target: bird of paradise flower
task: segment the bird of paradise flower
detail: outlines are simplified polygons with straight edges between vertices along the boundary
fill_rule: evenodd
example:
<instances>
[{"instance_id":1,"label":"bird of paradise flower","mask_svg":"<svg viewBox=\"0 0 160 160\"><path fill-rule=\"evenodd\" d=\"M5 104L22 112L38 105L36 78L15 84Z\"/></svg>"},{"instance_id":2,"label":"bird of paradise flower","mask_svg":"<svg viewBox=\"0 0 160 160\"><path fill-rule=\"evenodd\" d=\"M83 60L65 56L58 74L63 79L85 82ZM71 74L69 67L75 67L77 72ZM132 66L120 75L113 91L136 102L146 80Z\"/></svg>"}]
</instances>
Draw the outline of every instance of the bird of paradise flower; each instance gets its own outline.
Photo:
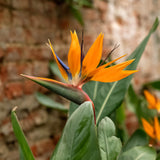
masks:
<instances>
[{"instance_id":1,"label":"bird of paradise flower","mask_svg":"<svg viewBox=\"0 0 160 160\"><path fill-rule=\"evenodd\" d=\"M91 101L94 109L94 105L90 98L88 96L82 89L82 87L86 82L91 81L108 82L112 82L120 80L138 71L136 70L124 70L126 67L134 61L134 59L123 62L122 63L110 66L112 64L121 58L125 56L125 55L122 56L105 64L106 63L100 63L101 57L102 57L103 39L104 36L101 32L93 44L90 48L85 56L83 54L83 44L80 45L77 35L76 31L72 32L71 33L71 43L70 48L68 54L68 66L65 64L63 62L58 56L54 50L50 40L48 45L51 49L55 60L62 75L66 82L67 83L60 82L52 79L39 77L35 77L26 75L21 75L28 78L32 80L39 80L48 81L58 85L61 85L70 88L74 88L78 89L79 92L83 92L84 97L85 101Z\"/></svg>"}]
</instances>

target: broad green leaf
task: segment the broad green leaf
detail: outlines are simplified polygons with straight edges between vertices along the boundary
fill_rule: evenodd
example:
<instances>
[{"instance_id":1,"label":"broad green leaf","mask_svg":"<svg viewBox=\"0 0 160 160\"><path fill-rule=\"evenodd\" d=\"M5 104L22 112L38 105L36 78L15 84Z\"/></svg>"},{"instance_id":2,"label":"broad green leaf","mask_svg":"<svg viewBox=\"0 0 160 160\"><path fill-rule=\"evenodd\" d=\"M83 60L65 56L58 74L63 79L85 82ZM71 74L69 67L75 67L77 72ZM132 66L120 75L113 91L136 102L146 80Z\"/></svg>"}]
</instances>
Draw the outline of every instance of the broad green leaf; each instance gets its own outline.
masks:
<instances>
[{"instance_id":1,"label":"broad green leaf","mask_svg":"<svg viewBox=\"0 0 160 160\"><path fill-rule=\"evenodd\" d=\"M122 153L122 155L117 159L120 160L155 160L156 158L156 152L153 148L141 146L138 146L133 148L129 150L126 150L128 151Z\"/></svg>"},{"instance_id":2,"label":"broad green leaf","mask_svg":"<svg viewBox=\"0 0 160 160\"><path fill-rule=\"evenodd\" d=\"M56 148L51 160L100 160L100 154L97 141L96 132L93 113L92 106L90 102L85 102L71 115L66 124L61 138L57 148Z\"/></svg>"},{"instance_id":3,"label":"broad green leaf","mask_svg":"<svg viewBox=\"0 0 160 160\"><path fill-rule=\"evenodd\" d=\"M116 137L115 136L115 127L113 122L108 117L104 117L106 118L102 119L98 126L98 138L100 151L101 157L102 160L116 160L116 159L118 156L121 150L122 145L120 139Z\"/></svg>"},{"instance_id":4,"label":"broad green leaf","mask_svg":"<svg viewBox=\"0 0 160 160\"><path fill-rule=\"evenodd\" d=\"M91 82L87 83L83 88L85 91L93 101L95 105L96 115L97 119L97 123L99 123L101 119L108 115L110 115L116 108L120 106L124 98L126 92L128 88L133 75L130 75L130 76L119 81L118 81L111 83ZM129 57L128 60L130 59L134 59L136 60L125 69L129 70L135 70L137 66L143 52L151 35L157 28L159 23L158 18L157 18L154 23L149 33L135 50ZM72 110L71 108L70 115L76 107L72 105Z\"/></svg>"},{"instance_id":5,"label":"broad green leaf","mask_svg":"<svg viewBox=\"0 0 160 160\"><path fill-rule=\"evenodd\" d=\"M63 105L59 103L54 101L54 100L43 94L39 92L36 93L36 98L40 104L41 104L50 108L51 108L65 112L68 112L68 109L63 106Z\"/></svg>"},{"instance_id":6,"label":"broad green leaf","mask_svg":"<svg viewBox=\"0 0 160 160\"><path fill-rule=\"evenodd\" d=\"M134 147L139 146L144 146L148 144L149 144L149 142L148 138L146 134L143 130L138 129L138 131L137 129L134 133L123 147L122 150L124 152Z\"/></svg>"},{"instance_id":7,"label":"broad green leaf","mask_svg":"<svg viewBox=\"0 0 160 160\"><path fill-rule=\"evenodd\" d=\"M160 80L156 80L158 81L154 81L144 84L144 87L151 87L155 89L160 90Z\"/></svg>"},{"instance_id":8,"label":"broad green leaf","mask_svg":"<svg viewBox=\"0 0 160 160\"><path fill-rule=\"evenodd\" d=\"M21 149L22 153L26 160L34 160L34 155L33 157L32 151L31 151L26 139L24 134L18 121L15 111L15 109L13 109L13 111L11 113L11 120L14 133L17 139Z\"/></svg>"}]
</instances>

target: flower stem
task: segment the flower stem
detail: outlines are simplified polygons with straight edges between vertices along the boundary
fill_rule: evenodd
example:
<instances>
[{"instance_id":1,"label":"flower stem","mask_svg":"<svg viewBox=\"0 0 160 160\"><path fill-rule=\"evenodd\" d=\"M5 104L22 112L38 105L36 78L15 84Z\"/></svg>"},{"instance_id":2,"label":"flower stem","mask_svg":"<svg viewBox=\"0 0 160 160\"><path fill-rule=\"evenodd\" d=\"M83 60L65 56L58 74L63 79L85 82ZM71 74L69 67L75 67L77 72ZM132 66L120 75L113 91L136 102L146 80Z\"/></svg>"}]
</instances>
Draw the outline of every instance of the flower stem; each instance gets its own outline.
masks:
<instances>
[{"instance_id":1,"label":"flower stem","mask_svg":"<svg viewBox=\"0 0 160 160\"><path fill-rule=\"evenodd\" d=\"M92 105L93 112L94 116L94 122L96 126L96 120L95 107L93 102L90 98L87 93L80 88L78 89L81 90L81 93L82 91L86 98L86 101L90 101Z\"/></svg>"}]
</instances>

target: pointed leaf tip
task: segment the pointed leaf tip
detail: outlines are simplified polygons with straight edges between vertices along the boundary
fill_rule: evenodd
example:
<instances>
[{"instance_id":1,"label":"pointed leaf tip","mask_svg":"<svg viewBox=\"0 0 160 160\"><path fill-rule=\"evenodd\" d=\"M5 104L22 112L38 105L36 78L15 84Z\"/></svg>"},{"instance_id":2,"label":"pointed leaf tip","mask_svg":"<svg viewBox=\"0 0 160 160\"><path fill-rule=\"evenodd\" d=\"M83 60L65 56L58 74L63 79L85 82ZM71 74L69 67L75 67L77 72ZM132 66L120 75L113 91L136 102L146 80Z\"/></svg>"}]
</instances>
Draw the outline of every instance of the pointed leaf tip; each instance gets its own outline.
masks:
<instances>
[{"instance_id":1,"label":"pointed leaf tip","mask_svg":"<svg viewBox=\"0 0 160 160\"><path fill-rule=\"evenodd\" d=\"M159 19L158 16L155 20L153 25L150 31L150 33L153 33L157 28L159 24Z\"/></svg>"},{"instance_id":2,"label":"pointed leaf tip","mask_svg":"<svg viewBox=\"0 0 160 160\"><path fill-rule=\"evenodd\" d=\"M18 107L16 105L12 110L12 112L15 112L16 111Z\"/></svg>"}]
</instances>

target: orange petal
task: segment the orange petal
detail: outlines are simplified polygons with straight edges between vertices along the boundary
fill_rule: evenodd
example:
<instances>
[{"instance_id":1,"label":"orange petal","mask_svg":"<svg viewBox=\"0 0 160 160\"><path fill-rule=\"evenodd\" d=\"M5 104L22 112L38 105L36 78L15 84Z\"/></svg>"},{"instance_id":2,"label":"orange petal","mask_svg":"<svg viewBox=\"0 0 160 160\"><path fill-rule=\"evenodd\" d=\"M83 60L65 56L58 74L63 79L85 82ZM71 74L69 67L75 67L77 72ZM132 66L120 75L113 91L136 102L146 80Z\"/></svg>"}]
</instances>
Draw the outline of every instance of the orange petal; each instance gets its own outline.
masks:
<instances>
[{"instance_id":1,"label":"orange petal","mask_svg":"<svg viewBox=\"0 0 160 160\"><path fill-rule=\"evenodd\" d=\"M107 82L112 82L120 80L138 71L136 70L122 70L131 63L134 61L132 60L131 60L124 62L107 68L103 68L99 70L97 68L97 72L96 69L93 75L91 76L94 76L90 79L94 81Z\"/></svg>"},{"instance_id":2,"label":"orange petal","mask_svg":"<svg viewBox=\"0 0 160 160\"><path fill-rule=\"evenodd\" d=\"M71 31L71 43L68 55L68 65L70 69L70 71L73 77L77 75L78 74L79 74L81 66L81 51L78 38L76 33L75 30L73 34Z\"/></svg>"},{"instance_id":3,"label":"orange petal","mask_svg":"<svg viewBox=\"0 0 160 160\"><path fill-rule=\"evenodd\" d=\"M101 32L89 50L83 60L82 65L82 75L84 75L84 76L88 74L94 70L95 70L99 63L101 59L102 55L103 39L104 36Z\"/></svg>"},{"instance_id":4,"label":"orange petal","mask_svg":"<svg viewBox=\"0 0 160 160\"><path fill-rule=\"evenodd\" d=\"M149 109L156 109L156 99L151 93L146 90L145 89L144 94L145 96L149 105L148 106Z\"/></svg>"},{"instance_id":5,"label":"orange petal","mask_svg":"<svg viewBox=\"0 0 160 160\"><path fill-rule=\"evenodd\" d=\"M157 117L154 117L154 124L155 132L157 140L159 140L160 142L160 126L159 121Z\"/></svg>"},{"instance_id":6,"label":"orange petal","mask_svg":"<svg viewBox=\"0 0 160 160\"><path fill-rule=\"evenodd\" d=\"M159 113L160 113L160 101L158 99L158 102L156 104L156 108Z\"/></svg>"},{"instance_id":7,"label":"orange petal","mask_svg":"<svg viewBox=\"0 0 160 160\"><path fill-rule=\"evenodd\" d=\"M142 120L142 124L145 131L151 138L155 138L154 130L152 126L143 118L140 120Z\"/></svg>"},{"instance_id":8,"label":"orange petal","mask_svg":"<svg viewBox=\"0 0 160 160\"><path fill-rule=\"evenodd\" d=\"M53 48L51 43L49 40L49 44L53 54L55 60L61 73L63 77L66 81L68 80L68 76L65 70L59 62Z\"/></svg>"}]
</instances>

